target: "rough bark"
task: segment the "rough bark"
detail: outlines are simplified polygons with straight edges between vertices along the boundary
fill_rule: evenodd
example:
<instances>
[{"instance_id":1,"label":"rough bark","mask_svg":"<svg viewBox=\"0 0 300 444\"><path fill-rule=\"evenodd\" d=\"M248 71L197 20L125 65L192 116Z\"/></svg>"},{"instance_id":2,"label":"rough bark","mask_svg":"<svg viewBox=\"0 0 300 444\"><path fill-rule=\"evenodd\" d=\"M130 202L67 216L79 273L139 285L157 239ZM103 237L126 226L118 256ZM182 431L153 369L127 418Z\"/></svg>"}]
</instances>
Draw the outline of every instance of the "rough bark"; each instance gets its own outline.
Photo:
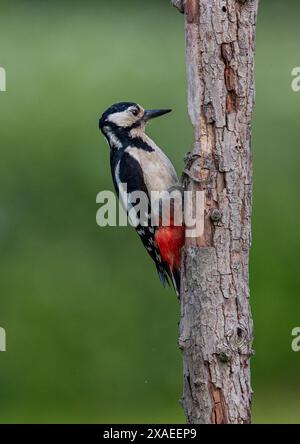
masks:
<instances>
[{"instance_id":1,"label":"rough bark","mask_svg":"<svg viewBox=\"0 0 300 444\"><path fill-rule=\"evenodd\" d=\"M180 331L179 344L183 354L184 388L182 403L188 423L249 423L251 419L251 391L249 359L252 353L252 322L249 301L248 267L251 237L252 173L251 148L251 119L254 101L254 58L256 19L258 0L173 0L173 4L185 14L189 114L194 130L195 139L192 149L187 158L184 176L185 189L205 192L205 212L196 216L204 219L204 232L196 238L187 238L183 254Z\"/></svg>"}]
</instances>

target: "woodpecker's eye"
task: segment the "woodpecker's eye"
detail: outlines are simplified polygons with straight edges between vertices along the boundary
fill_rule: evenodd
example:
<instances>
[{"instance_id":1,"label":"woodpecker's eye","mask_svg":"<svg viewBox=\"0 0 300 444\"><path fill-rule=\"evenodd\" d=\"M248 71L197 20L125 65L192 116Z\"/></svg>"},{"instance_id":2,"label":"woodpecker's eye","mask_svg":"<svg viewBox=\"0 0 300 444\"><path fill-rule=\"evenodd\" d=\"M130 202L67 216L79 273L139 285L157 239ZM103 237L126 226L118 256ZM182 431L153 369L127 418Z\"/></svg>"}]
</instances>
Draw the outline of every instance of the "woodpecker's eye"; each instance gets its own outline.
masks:
<instances>
[{"instance_id":1,"label":"woodpecker's eye","mask_svg":"<svg viewBox=\"0 0 300 444\"><path fill-rule=\"evenodd\" d=\"M137 108L133 108L132 110L131 108L131 113L135 116L137 116L139 113L139 109Z\"/></svg>"}]
</instances>

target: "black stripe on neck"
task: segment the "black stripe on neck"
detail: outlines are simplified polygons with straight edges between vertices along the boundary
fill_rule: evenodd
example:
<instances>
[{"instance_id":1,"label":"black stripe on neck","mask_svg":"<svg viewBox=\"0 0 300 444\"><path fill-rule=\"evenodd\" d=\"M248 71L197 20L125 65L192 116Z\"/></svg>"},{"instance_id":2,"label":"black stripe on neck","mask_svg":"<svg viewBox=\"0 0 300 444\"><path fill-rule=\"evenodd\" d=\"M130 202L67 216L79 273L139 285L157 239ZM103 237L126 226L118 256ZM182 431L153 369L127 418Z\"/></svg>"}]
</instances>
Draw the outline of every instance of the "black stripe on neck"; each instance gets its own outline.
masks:
<instances>
[{"instance_id":1,"label":"black stripe on neck","mask_svg":"<svg viewBox=\"0 0 300 444\"><path fill-rule=\"evenodd\" d=\"M122 144L122 148L119 148L124 150L129 146L130 146L150 152L153 152L154 150L148 143L144 141L141 137L135 136L134 137L130 135L130 130L134 128L130 127L126 128L122 128L111 122L110 122L109 126L111 131L120 142ZM112 149L116 149L117 148L110 145Z\"/></svg>"}]
</instances>

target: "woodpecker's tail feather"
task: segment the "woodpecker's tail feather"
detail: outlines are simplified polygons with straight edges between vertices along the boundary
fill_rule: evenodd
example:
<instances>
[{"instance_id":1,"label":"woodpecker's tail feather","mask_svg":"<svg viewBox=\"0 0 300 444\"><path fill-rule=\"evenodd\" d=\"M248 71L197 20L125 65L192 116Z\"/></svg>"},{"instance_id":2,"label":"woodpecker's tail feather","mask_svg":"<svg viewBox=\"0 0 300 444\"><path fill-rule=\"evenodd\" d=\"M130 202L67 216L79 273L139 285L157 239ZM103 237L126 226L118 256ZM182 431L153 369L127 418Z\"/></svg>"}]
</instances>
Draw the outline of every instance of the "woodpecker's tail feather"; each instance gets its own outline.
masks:
<instances>
[{"instance_id":1,"label":"woodpecker's tail feather","mask_svg":"<svg viewBox=\"0 0 300 444\"><path fill-rule=\"evenodd\" d=\"M170 272L172 280L173 286L177 295L178 298L180 298L180 283L181 279L180 278L180 269L174 268L173 271Z\"/></svg>"},{"instance_id":2,"label":"woodpecker's tail feather","mask_svg":"<svg viewBox=\"0 0 300 444\"><path fill-rule=\"evenodd\" d=\"M170 269L167 273L166 269L157 264L157 270L160 280L165 288L168 285L170 288L172 283L173 286L178 298L180 297L180 270L176 268L174 268L172 272ZM171 283L170 282L171 279Z\"/></svg>"},{"instance_id":3,"label":"woodpecker's tail feather","mask_svg":"<svg viewBox=\"0 0 300 444\"><path fill-rule=\"evenodd\" d=\"M169 278L167 274L165 269L159 264L156 264L157 270L159 277L159 278L162 283L165 289L166 285L170 286L170 283Z\"/></svg>"}]
</instances>

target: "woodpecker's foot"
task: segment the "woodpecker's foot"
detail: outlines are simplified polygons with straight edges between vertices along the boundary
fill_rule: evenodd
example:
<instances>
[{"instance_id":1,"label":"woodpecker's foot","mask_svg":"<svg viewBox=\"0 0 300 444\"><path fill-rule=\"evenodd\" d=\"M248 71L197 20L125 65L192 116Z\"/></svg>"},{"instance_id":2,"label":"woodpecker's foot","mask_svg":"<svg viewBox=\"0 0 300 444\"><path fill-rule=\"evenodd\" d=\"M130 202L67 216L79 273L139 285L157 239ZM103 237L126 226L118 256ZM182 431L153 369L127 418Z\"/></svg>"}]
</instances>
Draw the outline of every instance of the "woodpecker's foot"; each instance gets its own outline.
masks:
<instances>
[{"instance_id":1,"label":"woodpecker's foot","mask_svg":"<svg viewBox=\"0 0 300 444\"><path fill-rule=\"evenodd\" d=\"M181 13L184 13L184 0L171 0L171 4Z\"/></svg>"},{"instance_id":2,"label":"woodpecker's foot","mask_svg":"<svg viewBox=\"0 0 300 444\"><path fill-rule=\"evenodd\" d=\"M187 152L184 158L184 164L185 164L184 168L186 169L191 167L194 161L195 161L200 158L201 158L201 155L196 153Z\"/></svg>"}]
</instances>

